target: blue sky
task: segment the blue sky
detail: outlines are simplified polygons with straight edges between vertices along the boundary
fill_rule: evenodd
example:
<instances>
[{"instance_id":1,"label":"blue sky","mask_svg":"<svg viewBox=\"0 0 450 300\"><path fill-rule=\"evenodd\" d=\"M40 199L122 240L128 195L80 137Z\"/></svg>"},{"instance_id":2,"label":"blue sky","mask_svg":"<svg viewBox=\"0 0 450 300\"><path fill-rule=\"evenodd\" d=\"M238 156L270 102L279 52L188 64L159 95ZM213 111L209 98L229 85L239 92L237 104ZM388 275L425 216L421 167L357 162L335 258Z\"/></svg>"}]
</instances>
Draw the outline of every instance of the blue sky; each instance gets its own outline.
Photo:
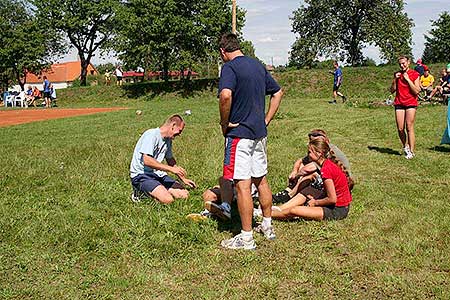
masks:
<instances>
[{"instance_id":1,"label":"blue sky","mask_svg":"<svg viewBox=\"0 0 450 300\"><path fill-rule=\"evenodd\" d=\"M237 0L237 5L246 10L246 22L243 31L245 39L252 41L255 47L257 56L263 61L268 64L283 65L287 63L290 49L295 40L295 35L291 31L292 27L289 17L292 16L292 12L305 2L298 0ZM416 59L422 55L424 47L424 34L430 30L431 26L430 20L436 20L443 11L446 6L450 12L450 0L410 0L405 2L405 8L409 17L412 18L415 25L412 30L413 32L413 54ZM374 47L369 47L364 50L364 54L380 63L378 50ZM95 64L109 62L116 62L117 60L112 57L100 57L97 52L92 61ZM65 61L77 60L76 52L73 50L61 60Z\"/></svg>"},{"instance_id":2,"label":"blue sky","mask_svg":"<svg viewBox=\"0 0 450 300\"><path fill-rule=\"evenodd\" d=\"M246 23L243 31L245 39L252 41L255 47L257 56L266 63L271 64L272 60L275 65L286 64L291 46L295 40L295 35L291 31L292 27L289 17L292 16L292 12L305 2L296 0L237 0L237 5L247 10L246 19ZM415 25L412 30L413 32L413 54L416 59L422 55L424 47L424 34L430 30L431 26L430 20L436 20L444 10L450 11L449 0L410 0L405 2L405 8L409 17L412 18ZM379 63L378 50L374 47L369 47L364 50L365 55L374 59Z\"/></svg>"}]
</instances>

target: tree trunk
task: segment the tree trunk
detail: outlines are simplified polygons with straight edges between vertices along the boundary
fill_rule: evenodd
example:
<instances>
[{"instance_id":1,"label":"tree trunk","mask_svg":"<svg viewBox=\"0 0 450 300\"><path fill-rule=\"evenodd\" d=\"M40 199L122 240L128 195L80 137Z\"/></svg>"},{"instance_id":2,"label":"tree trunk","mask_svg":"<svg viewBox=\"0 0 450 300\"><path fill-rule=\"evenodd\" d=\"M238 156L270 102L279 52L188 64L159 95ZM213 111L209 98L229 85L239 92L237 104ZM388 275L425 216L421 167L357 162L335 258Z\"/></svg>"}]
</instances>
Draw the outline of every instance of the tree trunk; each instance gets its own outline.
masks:
<instances>
[{"instance_id":1,"label":"tree trunk","mask_svg":"<svg viewBox=\"0 0 450 300\"><path fill-rule=\"evenodd\" d=\"M87 68L89 64L89 61L83 57L85 56L80 54L79 56L80 58L81 68L80 81L80 85L82 86L86 86L87 84Z\"/></svg>"},{"instance_id":2,"label":"tree trunk","mask_svg":"<svg viewBox=\"0 0 450 300\"><path fill-rule=\"evenodd\" d=\"M14 73L16 73L16 78L21 90L21 91L25 91L26 77L21 77L22 74L18 71Z\"/></svg>"},{"instance_id":3,"label":"tree trunk","mask_svg":"<svg viewBox=\"0 0 450 300\"><path fill-rule=\"evenodd\" d=\"M165 82L168 82L169 80L168 68L168 64L165 60L163 63L163 77Z\"/></svg>"}]
</instances>

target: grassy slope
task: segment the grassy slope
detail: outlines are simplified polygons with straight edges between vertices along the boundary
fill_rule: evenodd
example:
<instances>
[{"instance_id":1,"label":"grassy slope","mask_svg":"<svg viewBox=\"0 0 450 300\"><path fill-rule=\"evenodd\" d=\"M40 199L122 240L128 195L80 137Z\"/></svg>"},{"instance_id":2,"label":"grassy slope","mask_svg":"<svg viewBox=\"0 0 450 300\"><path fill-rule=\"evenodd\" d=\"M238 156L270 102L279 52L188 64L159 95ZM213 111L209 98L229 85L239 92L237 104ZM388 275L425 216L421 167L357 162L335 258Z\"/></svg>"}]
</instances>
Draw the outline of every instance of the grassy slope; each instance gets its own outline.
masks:
<instances>
[{"instance_id":1,"label":"grassy slope","mask_svg":"<svg viewBox=\"0 0 450 300\"><path fill-rule=\"evenodd\" d=\"M449 248L450 210L446 202L450 193L449 147L437 147L445 125L446 107L438 106L420 108L417 119L417 159L409 161L394 153L399 150L391 108L374 108L327 105L330 77L326 79L323 89L314 88L307 94L297 79L306 76L303 72L280 74L279 80L288 91L276 120L270 125L269 148L269 179L274 191L281 189L294 160L305 152L306 134L311 128L321 127L329 131L332 139L350 158L357 182L351 212L347 220L336 222L275 222L278 239L271 243L257 236L258 251L249 253L224 251L218 247L220 240L230 236L229 226L215 222L192 223L185 219L185 214L201 210L201 191L214 184L220 172L223 138L219 135L217 102L213 93L182 100L172 94L160 96L153 101L125 99L116 88L99 87L69 90L60 93L60 104L64 106L83 106L126 105L133 110L28 124L0 129L0 146L4 155L0 163L0 290L1 299L155 299L229 298L234 299L277 298L401 298L414 299L435 298L448 299L450 292L450 253ZM158 125L167 114L192 109L185 132L175 142L174 152L179 162L200 185L190 199L165 207L148 202L136 206L128 200L129 191L128 165L135 142L144 130ZM379 78L392 70L362 69L346 73L346 89L351 98L366 101L384 97L389 76L370 85L362 83L364 78ZM347 85L353 75L361 85ZM138 108L145 112L138 118L133 111Z\"/></svg>"}]
</instances>

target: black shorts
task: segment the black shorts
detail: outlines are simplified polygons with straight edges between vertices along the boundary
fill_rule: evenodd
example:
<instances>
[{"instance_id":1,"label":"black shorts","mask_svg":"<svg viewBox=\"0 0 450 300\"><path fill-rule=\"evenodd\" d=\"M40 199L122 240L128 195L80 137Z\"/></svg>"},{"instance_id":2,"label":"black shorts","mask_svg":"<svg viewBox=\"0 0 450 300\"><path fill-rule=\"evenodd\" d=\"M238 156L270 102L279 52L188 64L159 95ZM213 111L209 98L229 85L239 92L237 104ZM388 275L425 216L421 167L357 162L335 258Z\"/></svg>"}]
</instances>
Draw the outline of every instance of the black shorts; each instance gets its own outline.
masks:
<instances>
[{"instance_id":1,"label":"black shorts","mask_svg":"<svg viewBox=\"0 0 450 300\"><path fill-rule=\"evenodd\" d=\"M117 76L117 81L122 81L122 76Z\"/></svg>"},{"instance_id":2,"label":"black shorts","mask_svg":"<svg viewBox=\"0 0 450 300\"><path fill-rule=\"evenodd\" d=\"M51 92L44 92L44 97L47 98L51 98Z\"/></svg>"},{"instance_id":3,"label":"black shorts","mask_svg":"<svg viewBox=\"0 0 450 300\"><path fill-rule=\"evenodd\" d=\"M342 207L331 206L323 207L322 206L324 218L324 220L339 220L343 219L347 217L349 211L350 205Z\"/></svg>"},{"instance_id":4,"label":"black shorts","mask_svg":"<svg viewBox=\"0 0 450 300\"><path fill-rule=\"evenodd\" d=\"M340 85L333 84L333 91L338 91L340 87Z\"/></svg>"},{"instance_id":5,"label":"black shorts","mask_svg":"<svg viewBox=\"0 0 450 300\"><path fill-rule=\"evenodd\" d=\"M402 110L413 109L411 108L417 109L417 106L412 106L398 105L394 105L395 110Z\"/></svg>"}]
</instances>

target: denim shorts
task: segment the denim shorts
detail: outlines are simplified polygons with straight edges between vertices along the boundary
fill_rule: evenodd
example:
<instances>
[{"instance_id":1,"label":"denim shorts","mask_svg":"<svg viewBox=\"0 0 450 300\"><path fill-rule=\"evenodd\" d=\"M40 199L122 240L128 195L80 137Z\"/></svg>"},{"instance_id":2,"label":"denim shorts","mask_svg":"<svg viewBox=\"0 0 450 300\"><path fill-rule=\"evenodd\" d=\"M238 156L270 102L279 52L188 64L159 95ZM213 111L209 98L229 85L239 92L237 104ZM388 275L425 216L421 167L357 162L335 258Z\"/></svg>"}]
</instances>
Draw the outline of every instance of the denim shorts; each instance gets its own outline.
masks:
<instances>
[{"instance_id":1,"label":"denim shorts","mask_svg":"<svg viewBox=\"0 0 450 300\"><path fill-rule=\"evenodd\" d=\"M140 174L135 177L131 179L131 184L132 182L133 187L139 191L149 194L157 187L160 185L164 186L166 189L175 188L180 189L184 189L184 187L174 179L167 175L160 177L155 174Z\"/></svg>"}]
</instances>

